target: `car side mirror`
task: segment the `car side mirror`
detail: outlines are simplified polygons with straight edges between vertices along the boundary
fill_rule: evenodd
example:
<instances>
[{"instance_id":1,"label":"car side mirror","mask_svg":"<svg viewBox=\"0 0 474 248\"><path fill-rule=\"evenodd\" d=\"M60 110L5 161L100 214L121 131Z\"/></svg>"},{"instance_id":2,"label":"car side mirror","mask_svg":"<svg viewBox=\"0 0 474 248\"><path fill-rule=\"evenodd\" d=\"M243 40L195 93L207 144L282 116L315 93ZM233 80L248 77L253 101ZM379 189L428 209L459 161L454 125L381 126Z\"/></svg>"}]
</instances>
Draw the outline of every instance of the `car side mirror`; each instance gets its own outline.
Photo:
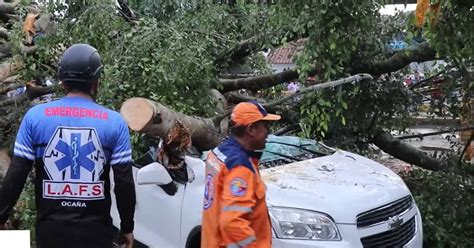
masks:
<instances>
[{"instance_id":1,"label":"car side mirror","mask_svg":"<svg viewBox=\"0 0 474 248\"><path fill-rule=\"evenodd\" d=\"M138 170L137 175L137 183L140 185L155 184L160 185L164 185L168 184L172 182L172 179L170 175L163 165L159 163L155 162L152 163L147 165Z\"/></svg>"}]
</instances>

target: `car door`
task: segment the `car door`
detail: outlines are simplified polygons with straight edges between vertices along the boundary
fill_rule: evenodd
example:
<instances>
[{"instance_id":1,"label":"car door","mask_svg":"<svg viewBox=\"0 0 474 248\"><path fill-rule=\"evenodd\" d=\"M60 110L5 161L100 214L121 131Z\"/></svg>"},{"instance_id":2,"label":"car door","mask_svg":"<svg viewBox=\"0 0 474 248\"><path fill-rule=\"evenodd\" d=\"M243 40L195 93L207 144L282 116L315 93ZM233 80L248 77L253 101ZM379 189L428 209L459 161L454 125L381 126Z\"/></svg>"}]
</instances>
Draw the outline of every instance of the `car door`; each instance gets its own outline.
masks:
<instances>
[{"instance_id":1,"label":"car door","mask_svg":"<svg viewBox=\"0 0 474 248\"><path fill-rule=\"evenodd\" d=\"M186 156L185 159L189 173L190 179L186 186L185 196L183 200L182 217L182 230L181 247L186 247L186 243L197 238L189 235L200 235L200 228L202 220L202 212L204 199L205 177L205 163L201 159L188 156Z\"/></svg>"},{"instance_id":2,"label":"car door","mask_svg":"<svg viewBox=\"0 0 474 248\"><path fill-rule=\"evenodd\" d=\"M134 167L133 172L134 177L137 201L135 211L135 226L134 233L135 239L151 247L161 247L178 248L181 241L181 230L180 226L181 222L181 210L184 193L185 188L183 184L175 183L177 187L177 192L173 195L168 194L158 185L137 185L136 176L138 169ZM112 206L111 213L113 220L115 226L120 226L120 222L115 200L115 196L112 194ZM111 180L111 188L113 193L113 180Z\"/></svg>"}]
</instances>

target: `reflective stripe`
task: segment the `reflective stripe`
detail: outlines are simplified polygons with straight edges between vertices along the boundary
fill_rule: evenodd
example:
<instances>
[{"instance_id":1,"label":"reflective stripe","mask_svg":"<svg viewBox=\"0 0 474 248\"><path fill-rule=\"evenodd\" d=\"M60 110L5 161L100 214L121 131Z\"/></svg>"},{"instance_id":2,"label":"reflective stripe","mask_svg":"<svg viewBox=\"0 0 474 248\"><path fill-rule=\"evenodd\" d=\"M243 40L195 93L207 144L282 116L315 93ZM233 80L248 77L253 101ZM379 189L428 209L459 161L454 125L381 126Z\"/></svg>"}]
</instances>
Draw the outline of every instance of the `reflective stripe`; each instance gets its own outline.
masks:
<instances>
[{"instance_id":1,"label":"reflective stripe","mask_svg":"<svg viewBox=\"0 0 474 248\"><path fill-rule=\"evenodd\" d=\"M236 211L246 213L252 212L252 209L250 207L236 206L225 206L224 208L223 206L223 211Z\"/></svg>"},{"instance_id":2,"label":"reflective stripe","mask_svg":"<svg viewBox=\"0 0 474 248\"><path fill-rule=\"evenodd\" d=\"M225 162L225 161L227 158L226 154L225 156L217 147L214 150L213 148L213 152L217 157L217 158L223 162Z\"/></svg>"},{"instance_id":3,"label":"reflective stripe","mask_svg":"<svg viewBox=\"0 0 474 248\"><path fill-rule=\"evenodd\" d=\"M17 142L15 142L14 146L22 149L30 153L31 153L35 152L31 149Z\"/></svg>"},{"instance_id":4,"label":"reflective stripe","mask_svg":"<svg viewBox=\"0 0 474 248\"><path fill-rule=\"evenodd\" d=\"M128 150L123 152L122 152L114 154L110 157L113 159L117 159L115 158L121 157L125 155L130 155L131 153L131 149Z\"/></svg>"},{"instance_id":5,"label":"reflective stripe","mask_svg":"<svg viewBox=\"0 0 474 248\"><path fill-rule=\"evenodd\" d=\"M35 156L31 154L29 154L25 152L18 149L14 149L14 155L21 157L22 157L26 158L30 160L34 160L35 158Z\"/></svg>"},{"instance_id":6,"label":"reflective stripe","mask_svg":"<svg viewBox=\"0 0 474 248\"><path fill-rule=\"evenodd\" d=\"M232 243L227 245L227 248L236 248L245 247L249 245L256 240L255 236L251 236L243 240L236 243Z\"/></svg>"},{"instance_id":7,"label":"reflective stripe","mask_svg":"<svg viewBox=\"0 0 474 248\"><path fill-rule=\"evenodd\" d=\"M128 156L123 158L115 159L110 162L111 165L122 163L124 163L132 161L132 159L131 155Z\"/></svg>"}]
</instances>

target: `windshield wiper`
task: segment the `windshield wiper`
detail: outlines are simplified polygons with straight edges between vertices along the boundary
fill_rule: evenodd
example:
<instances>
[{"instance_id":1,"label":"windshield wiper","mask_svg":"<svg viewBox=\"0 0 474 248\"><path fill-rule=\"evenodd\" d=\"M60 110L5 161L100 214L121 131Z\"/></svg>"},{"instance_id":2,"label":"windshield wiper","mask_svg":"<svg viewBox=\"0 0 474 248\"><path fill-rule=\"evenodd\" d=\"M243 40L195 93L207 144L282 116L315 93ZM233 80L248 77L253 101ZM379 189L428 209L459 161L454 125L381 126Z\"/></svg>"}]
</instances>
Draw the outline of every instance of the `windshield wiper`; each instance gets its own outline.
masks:
<instances>
[{"instance_id":1,"label":"windshield wiper","mask_svg":"<svg viewBox=\"0 0 474 248\"><path fill-rule=\"evenodd\" d=\"M295 147L304 151L311 153L315 155L319 155L324 156L331 155L328 153L321 152L317 151L314 151L310 149L308 149L300 145L289 144L287 143L275 141L268 141L267 144L270 143L285 145L293 147Z\"/></svg>"}]
</instances>

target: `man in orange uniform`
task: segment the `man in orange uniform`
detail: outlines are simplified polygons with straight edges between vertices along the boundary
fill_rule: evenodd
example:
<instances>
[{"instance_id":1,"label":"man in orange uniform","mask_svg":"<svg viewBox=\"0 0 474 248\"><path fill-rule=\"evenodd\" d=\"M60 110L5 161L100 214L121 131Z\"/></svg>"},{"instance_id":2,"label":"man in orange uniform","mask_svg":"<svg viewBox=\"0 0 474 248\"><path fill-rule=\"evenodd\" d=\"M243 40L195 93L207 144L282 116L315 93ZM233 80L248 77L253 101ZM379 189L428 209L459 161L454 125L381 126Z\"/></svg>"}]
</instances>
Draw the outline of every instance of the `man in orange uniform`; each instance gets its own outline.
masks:
<instances>
[{"instance_id":1,"label":"man in orange uniform","mask_svg":"<svg viewBox=\"0 0 474 248\"><path fill-rule=\"evenodd\" d=\"M258 164L261 154L258 150L264 150L267 136L269 132L268 122L281 119L278 115L269 114L258 102L244 102L235 106L231 116L231 126L232 136L209 153L206 163L206 181L203 216L201 247L205 248L236 247L267 248L271 247L271 224L265 199L266 189L258 171Z\"/></svg>"}]
</instances>

